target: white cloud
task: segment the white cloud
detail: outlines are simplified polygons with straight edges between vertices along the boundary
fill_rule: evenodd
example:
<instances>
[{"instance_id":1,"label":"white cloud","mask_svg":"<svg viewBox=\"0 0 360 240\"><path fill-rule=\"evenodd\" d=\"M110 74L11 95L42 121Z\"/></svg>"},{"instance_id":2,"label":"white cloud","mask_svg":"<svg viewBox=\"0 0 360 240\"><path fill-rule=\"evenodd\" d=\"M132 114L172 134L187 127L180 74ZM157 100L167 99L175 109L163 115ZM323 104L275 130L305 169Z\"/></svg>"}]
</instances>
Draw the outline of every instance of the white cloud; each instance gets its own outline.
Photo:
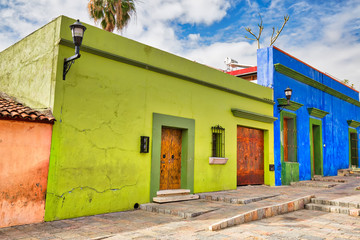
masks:
<instances>
[{"instance_id":1,"label":"white cloud","mask_svg":"<svg viewBox=\"0 0 360 240\"><path fill-rule=\"evenodd\" d=\"M226 11L230 6L229 1L223 0L151 0L153 1L139 2L137 4L137 16L135 20L130 22L129 26L122 32L124 36L161 49L176 54L181 54L185 49L199 47L200 34L196 32L188 34L186 38L181 38L182 30L178 24L202 25L207 26L212 24L220 20L226 15Z\"/></svg>"},{"instance_id":2,"label":"white cloud","mask_svg":"<svg viewBox=\"0 0 360 240\"><path fill-rule=\"evenodd\" d=\"M258 3L255 1L250 0L246 0L247 3L251 10L256 11L254 12L258 12L260 8Z\"/></svg>"},{"instance_id":3,"label":"white cloud","mask_svg":"<svg viewBox=\"0 0 360 240\"><path fill-rule=\"evenodd\" d=\"M200 38L200 34L189 34L188 37L189 40L192 41L196 41L200 40L201 36Z\"/></svg>"},{"instance_id":4,"label":"white cloud","mask_svg":"<svg viewBox=\"0 0 360 240\"><path fill-rule=\"evenodd\" d=\"M11 44L30 34L31 33L60 15L65 15L76 19L80 19L84 22L91 24L93 24L87 13L86 5L83 1L61 0L63 1L31 0L28 1L24 0L12 0L10 1L2 0L0 4L0 20L1 18L0 34L5 40L0 43L0 51L7 47Z\"/></svg>"},{"instance_id":5,"label":"white cloud","mask_svg":"<svg viewBox=\"0 0 360 240\"><path fill-rule=\"evenodd\" d=\"M289 7L288 8L288 9L292 10L294 15L298 15L304 12L307 12L311 7L312 6L308 3L304 1L300 1L302 2L297 2L293 4Z\"/></svg>"},{"instance_id":6,"label":"white cloud","mask_svg":"<svg viewBox=\"0 0 360 240\"><path fill-rule=\"evenodd\" d=\"M211 66L217 68L224 69L227 67L224 63L225 58L229 57L236 60L241 64L252 65L256 65L256 47L255 43L251 44L247 42L232 42L230 43L218 42L208 46L200 47L196 49L191 50L184 54L183 56L191 60Z\"/></svg>"},{"instance_id":7,"label":"white cloud","mask_svg":"<svg viewBox=\"0 0 360 240\"><path fill-rule=\"evenodd\" d=\"M191 23L196 24L203 23L209 25L213 23L222 19L226 15L226 11L230 6L229 2L224 0L185 0L181 1L184 11L181 18L179 20L183 23Z\"/></svg>"}]
</instances>

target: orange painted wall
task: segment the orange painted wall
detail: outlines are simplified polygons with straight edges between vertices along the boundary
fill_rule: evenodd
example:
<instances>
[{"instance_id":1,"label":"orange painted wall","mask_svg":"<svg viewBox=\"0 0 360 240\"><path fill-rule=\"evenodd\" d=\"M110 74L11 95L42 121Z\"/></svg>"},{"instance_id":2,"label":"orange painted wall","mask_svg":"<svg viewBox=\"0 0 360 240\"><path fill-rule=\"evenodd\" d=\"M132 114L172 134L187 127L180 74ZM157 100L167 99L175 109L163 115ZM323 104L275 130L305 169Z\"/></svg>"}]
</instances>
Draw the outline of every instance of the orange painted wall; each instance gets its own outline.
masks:
<instances>
[{"instance_id":1,"label":"orange painted wall","mask_svg":"<svg viewBox=\"0 0 360 240\"><path fill-rule=\"evenodd\" d=\"M51 124L18 121L0 120L0 227L19 225L40 222L44 221L45 203L45 197L47 185L48 170L50 151L52 128Z\"/></svg>"}]
</instances>

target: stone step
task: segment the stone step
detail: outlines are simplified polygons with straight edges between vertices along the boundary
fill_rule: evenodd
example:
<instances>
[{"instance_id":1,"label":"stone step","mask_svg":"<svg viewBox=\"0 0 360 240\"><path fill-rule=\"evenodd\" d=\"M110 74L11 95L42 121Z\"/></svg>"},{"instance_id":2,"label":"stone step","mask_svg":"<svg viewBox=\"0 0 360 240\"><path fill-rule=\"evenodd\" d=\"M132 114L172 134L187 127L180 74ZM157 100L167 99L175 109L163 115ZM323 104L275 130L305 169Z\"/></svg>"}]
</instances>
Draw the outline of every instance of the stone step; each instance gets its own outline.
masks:
<instances>
[{"instance_id":1,"label":"stone step","mask_svg":"<svg viewBox=\"0 0 360 240\"><path fill-rule=\"evenodd\" d=\"M338 170L338 176L360 176L360 168L356 168L354 169L351 168L347 169L342 169Z\"/></svg>"},{"instance_id":2,"label":"stone step","mask_svg":"<svg viewBox=\"0 0 360 240\"><path fill-rule=\"evenodd\" d=\"M171 189L167 190L163 190L157 191L157 197L165 197L177 195L188 195L190 194L190 190L188 189Z\"/></svg>"},{"instance_id":3,"label":"stone step","mask_svg":"<svg viewBox=\"0 0 360 240\"><path fill-rule=\"evenodd\" d=\"M185 195L177 195L162 197L155 197L153 198L153 202L159 203L163 203L176 202L181 201L194 200L199 199L199 196L194 194L189 194Z\"/></svg>"},{"instance_id":4,"label":"stone step","mask_svg":"<svg viewBox=\"0 0 360 240\"><path fill-rule=\"evenodd\" d=\"M359 203L349 202L345 202L333 200L328 200L316 198L312 198L311 201L311 203L322 205L336 206L350 208L360 209L360 205Z\"/></svg>"},{"instance_id":5,"label":"stone step","mask_svg":"<svg viewBox=\"0 0 360 240\"><path fill-rule=\"evenodd\" d=\"M214 205L208 205L200 200L195 200L197 201L175 202L166 204L152 203L141 204L140 209L145 211L168 215L176 216L181 218L188 219L197 217L201 215L215 211L219 209L224 206Z\"/></svg>"},{"instance_id":6,"label":"stone step","mask_svg":"<svg viewBox=\"0 0 360 240\"><path fill-rule=\"evenodd\" d=\"M342 184L339 182L335 182L337 183L332 182L316 181L300 181L298 182L291 182L290 185L296 187L306 187L323 188L331 188L338 185L338 184Z\"/></svg>"},{"instance_id":7,"label":"stone step","mask_svg":"<svg viewBox=\"0 0 360 240\"><path fill-rule=\"evenodd\" d=\"M353 216L360 216L360 209L356 209L352 208L344 207L330 205L326 205L311 203L305 205L305 209L312 210L327 212L336 213L345 214Z\"/></svg>"},{"instance_id":8,"label":"stone step","mask_svg":"<svg viewBox=\"0 0 360 240\"><path fill-rule=\"evenodd\" d=\"M261 201L266 199L271 198L278 196L280 195L278 194L258 196L248 197L241 196L243 197L235 196L225 196L221 194L211 193L199 193L200 199L204 199L210 201L217 201L229 203L234 204L249 204L255 202Z\"/></svg>"},{"instance_id":9,"label":"stone step","mask_svg":"<svg viewBox=\"0 0 360 240\"><path fill-rule=\"evenodd\" d=\"M334 177L323 177L319 175L316 175L310 180L314 181L329 182L336 182L343 183L348 182L344 179L342 179Z\"/></svg>"},{"instance_id":10,"label":"stone step","mask_svg":"<svg viewBox=\"0 0 360 240\"><path fill-rule=\"evenodd\" d=\"M209 231L215 231L241 224L246 223L251 221L260 220L264 218L268 218L279 215L284 214L302 209L304 209L304 205L309 203L310 199L314 197L313 195L308 195L310 196L305 196L300 198L289 201L278 203L274 205L271 205L254 209L244 213L241 213L230 218L227 218L220 221L209 226Z\"/></svg>"}]
</instances>

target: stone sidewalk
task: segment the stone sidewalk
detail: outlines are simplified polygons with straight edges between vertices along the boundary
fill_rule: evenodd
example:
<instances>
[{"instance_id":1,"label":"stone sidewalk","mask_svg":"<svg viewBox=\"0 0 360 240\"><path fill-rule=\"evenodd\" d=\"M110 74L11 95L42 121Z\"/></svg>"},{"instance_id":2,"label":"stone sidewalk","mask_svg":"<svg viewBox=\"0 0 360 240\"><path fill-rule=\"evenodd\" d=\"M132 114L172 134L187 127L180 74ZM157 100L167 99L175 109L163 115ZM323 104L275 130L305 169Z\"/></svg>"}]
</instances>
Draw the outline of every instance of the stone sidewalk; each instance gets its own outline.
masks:
<instances>
[{"instance_id":1,"label":"stone sidewalk","mask_svg":"<svg viewBox=\"0 0 360 240\"><path fill-rule=\"evenodd\" d=\"M292 186L271 187L265 186L250 186L240 187L236 190L200 194L202 199L193 201L157 205L158 209L162 207L163 211L157 210L153 211L154 207L151 207L151 212L140 210L114 213L50 222L11 227L0 229L0 239L31 239L35 240L44 239L91 239L96 240L109 239L360 239L360 217L353 217L343 214L330 213L315 211L301 210L256 221L249 222L218 231L209 231L209 226L246 212L268 206L273 206L306 196L313 195L317 198L322 199L360 204L360 191L354 189L360 186L360 177L329 177L314 181L304 181ZM152 206L155 204L146 204Z\"/></svg>"}]
</instances>

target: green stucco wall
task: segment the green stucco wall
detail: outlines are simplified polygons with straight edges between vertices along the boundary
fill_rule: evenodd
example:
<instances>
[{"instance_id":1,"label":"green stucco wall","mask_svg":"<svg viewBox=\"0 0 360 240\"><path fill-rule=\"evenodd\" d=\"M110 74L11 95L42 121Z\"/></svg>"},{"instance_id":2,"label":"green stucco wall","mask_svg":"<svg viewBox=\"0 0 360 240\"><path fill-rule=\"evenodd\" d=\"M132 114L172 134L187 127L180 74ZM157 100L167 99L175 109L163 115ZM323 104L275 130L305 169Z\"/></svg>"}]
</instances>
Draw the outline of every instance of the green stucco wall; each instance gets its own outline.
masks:
<instances>
[{"instance_id":1,"label":"green stucco wall","mask_svg":"<svg viewBox=\"0 0 360 240\"><path fill-rule=\"evenodd\" d=\"M87 26L80 59L76 60L66 77L66 81L62 81L62 59L73 55L74 49L63 44L59 45L55 95L54 115L58 121L54 123L45 216L45 221L132 209L135 203L145 203L150 201L150 185L152 161L152 144L149 153L139 153L140 136L150 136L150 142L153 142L153 113L195 120L194 169L194 192L213 191L236 188L236 143L237 125L246 126L265 130L265 184L274 185L274 173L268 171L268 164L273 162L273 124L233 116L231 109L235 108L272 116L273 105L256 99L272 99L272 90L226 74L216 70L96 28L91 26ZM229 162L225 165L209 165L209 158L211 154L211 127L218 124L226 129L225 150ZM76 20L61 17L61 37L65 42L72 39L68 26ZM122 56L151 66L143 68L118 61L118 57L110 56ZM239 92L249 94L255 98L245 98ZM153 67L166 70L152 71ZM167 71L177 73L169 75ZM222 86L221 90L213 86ZM178 73L183 77L175 77Z\"/></svg>"},{"instance_id":2,"label":"green stucco wall","mask_svg":"<svg viewBox=\"0 0 360 240\"><path fill-rule=\"evenodd\" d=\"M59 34L61 18L57 18L43 27L39 29L15 44L0 53L0 91L14 97L20 102L35 109L45 109L53 107L54 91L55 87L54 84L56 72L58 45L56 44L59 39Z\"/></svg>"}]
</instances>

